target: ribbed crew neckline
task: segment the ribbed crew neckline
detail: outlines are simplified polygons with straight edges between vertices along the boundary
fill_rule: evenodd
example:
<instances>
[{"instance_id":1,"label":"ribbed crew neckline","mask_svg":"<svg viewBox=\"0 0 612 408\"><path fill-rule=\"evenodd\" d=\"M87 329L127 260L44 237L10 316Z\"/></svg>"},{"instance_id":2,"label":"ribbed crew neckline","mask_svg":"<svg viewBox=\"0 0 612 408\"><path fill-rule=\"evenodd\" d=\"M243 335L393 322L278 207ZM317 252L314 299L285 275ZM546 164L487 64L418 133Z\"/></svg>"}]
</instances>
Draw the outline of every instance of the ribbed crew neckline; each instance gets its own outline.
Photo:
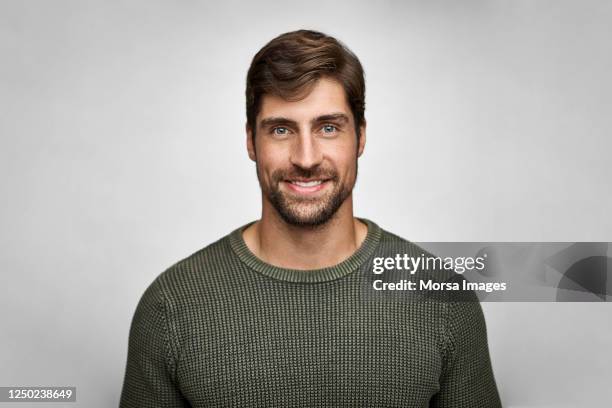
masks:
<instances>
[{"instance_id":1,"label":"ribbed crew neckline","mask_svg":"<svg viewBox=\"0 0 612 408\"><path fill-rule=\"evenodd\" d=\"M284 268L267 263L256 256L247 246L242 235L242 231L257 221L250 222L236 229L230 233L229 238L230 245L232 249L242 262L249 267L262 274L278 280L297 283L314 283L331 281L347 275L359 268L372 254L380 242L381 230L377 224L368 219L355 217L367 225L368 229L366 237L358 249L349 257L337 264L332 266L318 269L304 270Z\"/></svg>"}]
</instances>

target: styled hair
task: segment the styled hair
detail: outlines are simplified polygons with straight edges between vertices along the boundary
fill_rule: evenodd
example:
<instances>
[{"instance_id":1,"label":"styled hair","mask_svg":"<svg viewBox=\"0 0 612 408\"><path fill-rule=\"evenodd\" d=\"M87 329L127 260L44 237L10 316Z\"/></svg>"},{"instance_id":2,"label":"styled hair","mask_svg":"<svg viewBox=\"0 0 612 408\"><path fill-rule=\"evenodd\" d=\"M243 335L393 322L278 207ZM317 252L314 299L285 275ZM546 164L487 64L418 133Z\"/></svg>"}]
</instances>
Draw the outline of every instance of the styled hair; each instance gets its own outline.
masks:
<instances>
[{"instance_id":1,"label":"styled hair","mask_svg":"<svg viewBox=\"0 0 612 408\"><path fill-rule=\"evenodd\" d=\"M343 44L334 38L318 31L306 30L299 30L279 35L268 43L254 56L247 74L246 87L246 105L247 123L254 137L256 129L256 118L260 110L262 96L266 94L274 95L292 101L303 99L320 78L325 77L337 80L344 88L346 98L353 115L357 137L360 137L360 126L364 123L365 99L365 84L363 67L357 57Z\"/></svg>"}]
</instances>

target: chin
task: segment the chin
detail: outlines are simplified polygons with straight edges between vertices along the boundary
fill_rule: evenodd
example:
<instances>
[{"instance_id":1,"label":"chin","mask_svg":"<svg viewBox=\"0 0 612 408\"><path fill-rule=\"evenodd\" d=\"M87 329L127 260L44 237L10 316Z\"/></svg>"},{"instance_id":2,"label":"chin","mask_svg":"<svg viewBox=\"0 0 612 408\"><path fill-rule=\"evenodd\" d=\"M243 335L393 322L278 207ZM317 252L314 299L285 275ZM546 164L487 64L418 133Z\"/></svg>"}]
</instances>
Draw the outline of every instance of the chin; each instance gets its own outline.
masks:
<instances>
[{"instance_id":1,"label":"chin","mask_svg":"<svg viewBox=\"0 0 612 408\"><path fill-rule=\"evenodd\" d=\"M326 224L332 217L296 217L290 216L288 217L282 214L281 216L286 223L290 225L301 227L317 227Z\"/></svg>"},{"instance_id":2,"label":"chin","mask_svg":"<svg viewBox=\"0 0 612 408\"><path fill-rule=\"evenodd\" d=\"M333 208L336 207L328 204L326 207L309 211L307 210L301 210L294 208L290 208L286 206L280 206L276 208L278 213L285 222L291 225L307 227L314 227L326 224L330 220L331 220L337 211L338 208Z\"/></svg>"}]
</instances>

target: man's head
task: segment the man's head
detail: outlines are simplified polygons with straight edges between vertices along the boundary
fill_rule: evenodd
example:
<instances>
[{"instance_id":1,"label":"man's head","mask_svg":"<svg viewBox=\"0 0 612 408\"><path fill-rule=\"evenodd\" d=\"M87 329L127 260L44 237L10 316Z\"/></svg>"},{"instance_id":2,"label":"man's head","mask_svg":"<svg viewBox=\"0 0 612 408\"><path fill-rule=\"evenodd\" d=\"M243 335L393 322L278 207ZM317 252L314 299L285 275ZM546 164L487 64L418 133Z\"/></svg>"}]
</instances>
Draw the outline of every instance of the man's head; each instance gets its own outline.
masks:
<instances>
[{"instance_id":1,"label":"man's head","mask_svg":"<svg viewBox=\"0 0 612 408\"><path fill-rule=\"evenodd\" d=\"M262 190L265 205L270 204L288 224L303 226L316 226L326 223L350 197L357 177L357 157L361 155L365 144L365 87L363 70L359 61L353 53L335 39L318 32L302 30L284 34L272 40L255 55L247 76L247 147L250 157L257 163L257 174Z\"/></svg>"}]
</instances>

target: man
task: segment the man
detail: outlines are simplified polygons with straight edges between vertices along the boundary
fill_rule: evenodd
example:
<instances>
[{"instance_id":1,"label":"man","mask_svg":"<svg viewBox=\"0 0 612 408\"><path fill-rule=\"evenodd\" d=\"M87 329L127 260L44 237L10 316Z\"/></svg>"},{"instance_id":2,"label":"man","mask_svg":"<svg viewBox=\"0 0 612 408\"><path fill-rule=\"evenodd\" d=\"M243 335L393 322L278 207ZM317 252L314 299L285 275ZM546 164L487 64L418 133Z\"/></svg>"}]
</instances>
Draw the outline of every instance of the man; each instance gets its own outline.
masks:
<instances>
[{"instance_id":1,"label":"man","mask_svg":"<svg viewBox=\"0 0 612 408\"><path fill-rule=\"evenodd\" d=\"M424 252L413 244L379 227L374 221L353 216L352 191L357 175L357 160L364 150L366 138L364 72L356 56L335 39L318 32L301 30L276 37L255 55L247 76L247 152L255 163L262 194L262 219L243 226L167 269L148 287L138 305L130 331L127 366L120 407L345 407L499 407L500 402L489 358L485 324L479 302L457 298L446 292L411 301L376 295L371 290L373 257L403 254L418 256Z\"/></svg>"}]
</instances>

